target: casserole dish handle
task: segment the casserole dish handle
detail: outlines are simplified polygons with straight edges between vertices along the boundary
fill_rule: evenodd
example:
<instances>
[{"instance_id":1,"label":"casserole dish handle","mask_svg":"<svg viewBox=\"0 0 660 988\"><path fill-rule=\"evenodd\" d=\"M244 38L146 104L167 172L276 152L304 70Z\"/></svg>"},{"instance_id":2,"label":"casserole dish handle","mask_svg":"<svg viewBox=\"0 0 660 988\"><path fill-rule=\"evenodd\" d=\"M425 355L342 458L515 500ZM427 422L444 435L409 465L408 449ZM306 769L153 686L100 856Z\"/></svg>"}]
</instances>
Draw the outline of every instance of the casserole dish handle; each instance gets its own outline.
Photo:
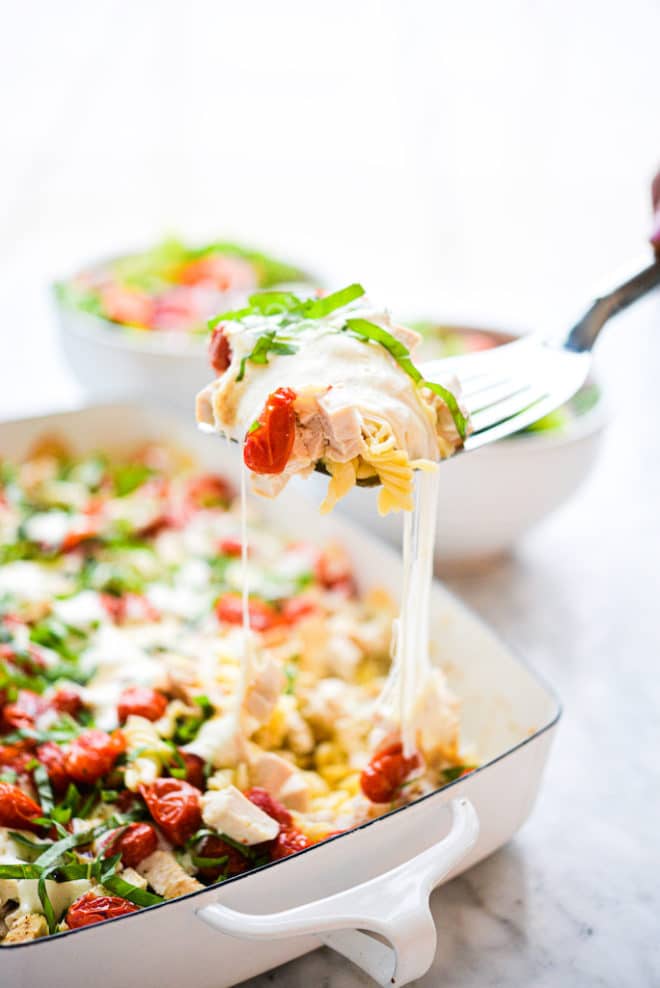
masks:
<instances>
[{"instance_id":1,"label":"casserole dish handle","mask_svg":"<svg viewBox=\"0 0 660 988\"><path fill-rule=\"evenodd\" d=\"M412 859L377 877L340 893L281 912L266 914L250 914L237 911L218 903L202 907L197 914L203 921L224 933L239 938L259 940L282 939L300 935L313 935L367 972L381 986L402 986L424 975L431 965L435 954L437 934L429 904L430 893L473 846L478 836L479 826L476 811L469 801L462 799L451 801L451 830L441 841ZM376 934L386 940L386 944L370 934Z\"/></svg>"}]
</instances>

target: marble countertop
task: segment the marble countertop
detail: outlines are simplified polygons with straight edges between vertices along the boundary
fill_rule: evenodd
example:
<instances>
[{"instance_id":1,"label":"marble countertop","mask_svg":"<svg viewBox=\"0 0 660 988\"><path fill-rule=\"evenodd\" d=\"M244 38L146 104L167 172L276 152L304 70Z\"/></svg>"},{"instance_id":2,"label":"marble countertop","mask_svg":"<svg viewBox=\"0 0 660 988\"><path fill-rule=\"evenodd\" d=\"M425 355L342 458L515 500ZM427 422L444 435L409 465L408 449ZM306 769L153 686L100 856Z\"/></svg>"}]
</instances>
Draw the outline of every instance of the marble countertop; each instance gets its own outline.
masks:
<instances>
[{"instance_id":1,"label":"marble countertop","mask_svg":"<svg viewBox=\"0 0 660 988\"><path fill-rule=\"evenodd\" d=\"M598 364L611 398L626 397L623 406L615 410L599 461L590 480L572 502L528 537L515 554L480 572L449 579L450 586L497 629L506 640L556 687L564 703L564 713L539 799L531 818L508 846L434 894L432 903L440 937L436 961L419 988L568 987L644 988L660 984L660 802L660 699L657 565L660 558L660 445L656 424L660 416L660 299L652 299L622 318L600 347ZM325 948L244 984L246 988L354 988L374 984L346 961Z\"/></svg>"}]
</instances>

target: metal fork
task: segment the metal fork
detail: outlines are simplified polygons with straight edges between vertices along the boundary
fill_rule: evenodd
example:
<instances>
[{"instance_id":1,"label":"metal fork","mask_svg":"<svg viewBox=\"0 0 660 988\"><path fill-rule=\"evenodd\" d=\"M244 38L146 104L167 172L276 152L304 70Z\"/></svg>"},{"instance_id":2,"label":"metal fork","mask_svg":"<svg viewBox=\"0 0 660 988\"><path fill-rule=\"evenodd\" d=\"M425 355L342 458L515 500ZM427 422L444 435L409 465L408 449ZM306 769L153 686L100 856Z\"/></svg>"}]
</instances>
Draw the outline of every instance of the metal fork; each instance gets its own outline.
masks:
<instances>
[{"instance_id":1,"label":"metal fork","mask_svg":"<svg viewBox=\"0 0 660 988\"><path fill-rule=\"evenodd\" d=\"M660 254L653 263L610 291L599 296L564 337L556 341L532 335L481 353L428 362L420 368L426 380L442 380L449 373L455 373L461 383L463 401L470 413L473 429L462 449L468 452L523 429L559 407L576 394L586 378L592 362L591 351L601 331L610 318L638 300L660 284Z\"/></svg>"}]
</instances>

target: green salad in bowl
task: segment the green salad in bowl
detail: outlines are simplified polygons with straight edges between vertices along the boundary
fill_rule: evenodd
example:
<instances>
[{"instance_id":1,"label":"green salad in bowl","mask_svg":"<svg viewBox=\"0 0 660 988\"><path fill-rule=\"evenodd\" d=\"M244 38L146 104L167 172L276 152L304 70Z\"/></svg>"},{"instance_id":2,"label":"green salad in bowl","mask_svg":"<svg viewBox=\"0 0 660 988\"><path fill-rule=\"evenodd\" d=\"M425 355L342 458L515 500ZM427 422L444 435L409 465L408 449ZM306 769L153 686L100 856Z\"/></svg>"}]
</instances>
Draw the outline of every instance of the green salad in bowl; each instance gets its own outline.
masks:
<instances>
[{"instance_id":1,"label":"green salad in bowl","mask_svg":"<svg viewBox=\"0 0 660 988\"><path fill-rule=\"evenodd\" d=\"M487 330L464 326L447 325L429 320L412 322L415 329L423 335L423 341L418 352L422 354L422 359L434 359L467 355L491 349L513 341L518 338L515 334L494 330ZM546 433L562 433L567 431L575 420L588 412L598 404L601 394L598 385L592 380L588 380L579 391L569 402L530 425L515 435Z\"/></svg>"},{"instance_id":2,"label":"green salad in bowl","mask_svg":"<svg viewBox=\"0 0 660 988\"><path fill-rule=\"evenodd\" d=\"M96 316L116 327L143 331L191 334L206 333L208 319L220 311L237 306L252 292L279 284L309 282L311 278L299 268L250 247L224 241L193 247L171 237L148 250L123 256L90 267L55 285L56 296L61 305Z\"/></svg>"}]
</instances>

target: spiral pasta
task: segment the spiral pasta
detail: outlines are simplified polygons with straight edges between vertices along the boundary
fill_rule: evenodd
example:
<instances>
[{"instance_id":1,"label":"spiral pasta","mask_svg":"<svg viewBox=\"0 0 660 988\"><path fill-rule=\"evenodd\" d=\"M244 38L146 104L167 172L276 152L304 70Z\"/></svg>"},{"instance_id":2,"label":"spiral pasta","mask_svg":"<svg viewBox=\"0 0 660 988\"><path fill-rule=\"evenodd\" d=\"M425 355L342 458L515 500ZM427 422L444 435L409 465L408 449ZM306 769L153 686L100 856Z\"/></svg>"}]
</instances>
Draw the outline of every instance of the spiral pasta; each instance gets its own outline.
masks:
<instances>
[{"instance_id":1,"label":"spiral pasta","mask_svg":"<svg viewBox=\"0 0 660 988\"><path fill-rule=\"evenodd\" d=\"M150 783L160 776L164 764L171 755L170 747L160 736L154 723L139 715L130 715L122 729L127 743L127 755L128 763L125 774L125 785L132 791L137 791L141 785Z\"/></svg>"}]
</instances>

